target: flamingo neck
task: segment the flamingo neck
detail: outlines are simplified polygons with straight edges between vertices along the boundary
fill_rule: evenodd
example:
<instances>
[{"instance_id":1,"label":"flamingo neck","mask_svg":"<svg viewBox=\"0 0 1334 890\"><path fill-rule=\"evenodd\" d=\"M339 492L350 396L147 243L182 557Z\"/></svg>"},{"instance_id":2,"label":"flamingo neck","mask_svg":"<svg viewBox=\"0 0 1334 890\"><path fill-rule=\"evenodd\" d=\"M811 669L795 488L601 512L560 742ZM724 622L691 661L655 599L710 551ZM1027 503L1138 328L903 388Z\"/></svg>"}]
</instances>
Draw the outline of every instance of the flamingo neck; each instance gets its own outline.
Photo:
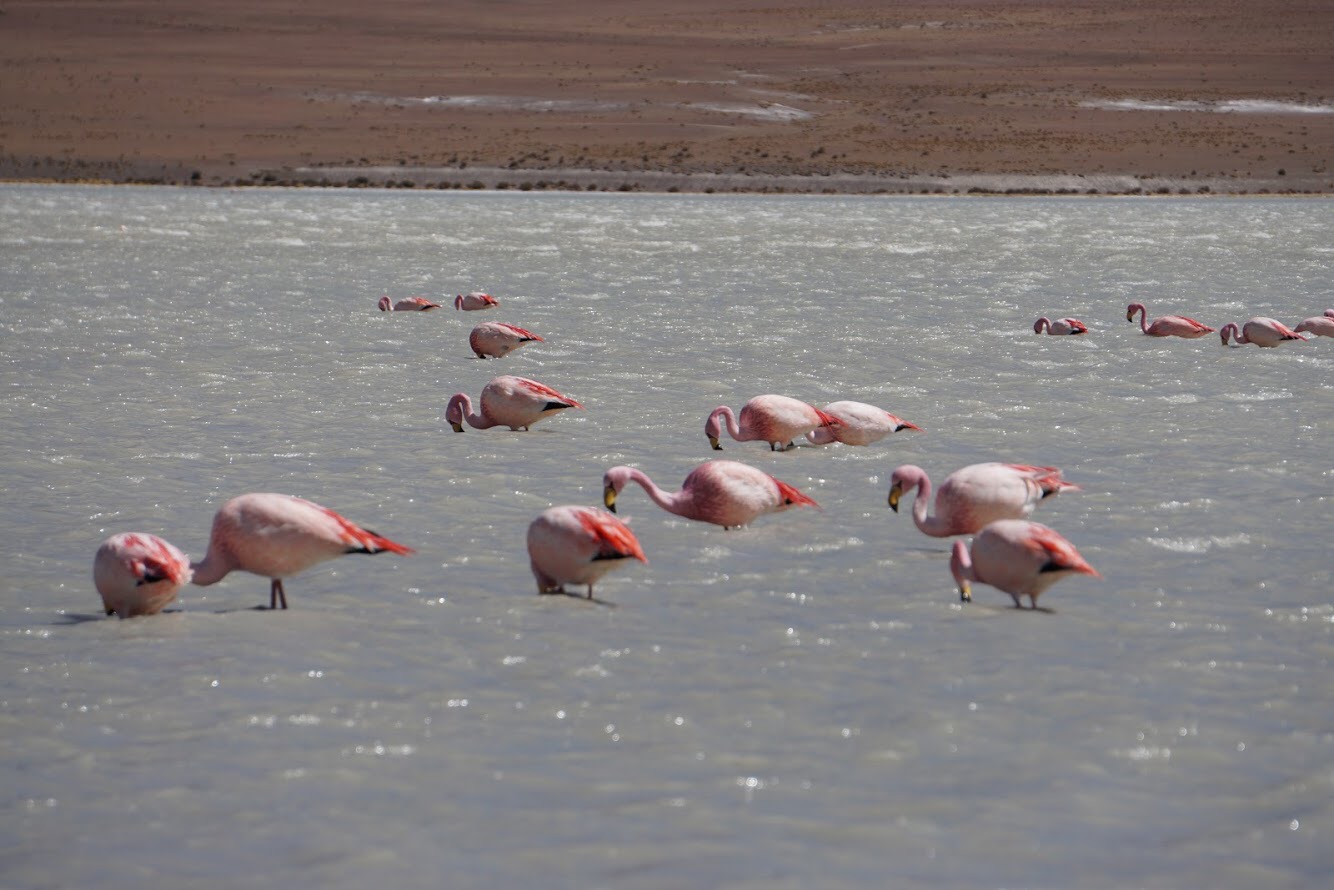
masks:
<instances>
[{"instance_id":1,"label":"flamingo neck","mask_svg":"<svg viewBox=\"0 0 1334 890\"><path fill-rule=\"evenodd\" d=\"M214 546L210 546L203 560L191 563L190 567L193 574L193 583L200 586L208 586L216 583L223 579L232 569L230 561L221 555L219 549Z\"/></svg>"},{"instance_id":2,"label":"flamingo neck","mask_svg":"<svg viewBox=\"0 0 1334 890\"><path fill-rule=\"evenodd\" d=\"M1142 332L1148 334L1147 311L1146 306L1137 304L1133 309L1139 313L1139 321Z\"/></svg>"},{"instance_id":3,"label":"flamingo neck","mask_svg":"<svg viewBox=\"0 0 1334 890\"><path fill-rule=\"evenodd\" d=\"M913 520L918 529L928 535L936 537L948 536L949 532L948 524L937 514L928 516L928 510L933 492L933 487L929 477L922 473L914 500L912 511Z\"/></svg>"},{"instance_id":4,"label":"flamingo neck","mask_svg":"<svg viewBox=\"0 0 1334 890\"><path fill-rule=\"evenodd\" d=\"M683 490L676 492L668 492L661 488L649 477L640 470L632 468L627 479L640 485L648 495L653 502L663 509L676 515L686 515L689 492Z\"/></svg>"},{"instance_id":5,"label":"flamingo neck","mask_svg":"<svg viewBox=\"0 0 1334 890\"><path fill-rule=\"evenodd\" d=\"M1244 331L1235 323L1228 323L1220 330L1220 335L1223 345L1228 345L1230 335L1239 344L1249 343Z\"/></svg>"},{"instance_id":6,"label":"flamingo neck","mask_svg":"<svg viewBox=\"0 0 1334 890\"><path fill-rule=\"evenodd\" d=\"M1050 329L1050 320L1045 317L1041 317L1035 322L1034 329L1035 333L1043 334L1044 328L1049 331Z\"/></svg>"},{"instance_id":7,"label":"flamingo neck","mask_svg":"<svg viewBox=\"0 0 1334 890\"><path fill-rule=\"evenodd\" d=\"M713 411L709 417L706 426L706 432L711 437L718 437L722 427L725 423L728 434L735 440L740 440L741 436L736 416L731 408L727 406L720 406Z\"/></svg>"},{"instance_id":8,"label":"flamingo neck","mask_svg":"<svg viewBox=\"0 0 1334 890\"><path fill-rule=\"evenodd\" d=\"M473 406L470 397L463 393L458 393L451 399L446 411L446 420L452 424L466 422L475 429L486 429L496 425L495 421L486 416L474 413Z\"/></svg>"}]
</instances>

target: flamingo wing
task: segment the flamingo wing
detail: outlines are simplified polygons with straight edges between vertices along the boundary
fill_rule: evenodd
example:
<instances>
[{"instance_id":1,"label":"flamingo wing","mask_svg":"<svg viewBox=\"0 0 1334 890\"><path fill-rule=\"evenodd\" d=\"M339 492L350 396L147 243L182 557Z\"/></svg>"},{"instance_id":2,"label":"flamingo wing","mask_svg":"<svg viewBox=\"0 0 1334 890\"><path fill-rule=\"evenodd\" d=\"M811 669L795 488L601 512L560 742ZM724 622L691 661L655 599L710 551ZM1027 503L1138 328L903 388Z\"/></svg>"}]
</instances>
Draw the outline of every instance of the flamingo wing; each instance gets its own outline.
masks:
<instances>
[{"instance_id":1,"label":"flamingo wing","mask_svg":"<svg viewBox=\"0 0 1334 890\"><path fill-rule=\"evenodd\" d=\"M1102 576L1082 557L1071 543L1053 529L1038 523L1030 523L1029 533L1022 542L1023 546L1043 562L1039 572L1071 571L1096 577Z\"/></svg>"},{"instance_id":2,"label":"flamingo wing","mask_svg":"<svg viewBox=\"0 0 1334 890\"><path fill-rule=\"evenodd\" d=\"M596 559L609 559L634 558L646 563L648 562L639 542L627 526L607 514L592 510L580 510L576 515L581 526L598 542L599 548Z\"/></svg>"},{"instance_id":3,"label":"flamingo wing","mask_svg":"<svg viewBox=\"0 0 1334 890\"><path fill-rule=\"evenodd\" d=\"M526 378L515 378L519 381L518 385L529 394L537 398L544 398L560 407L583 408L582 404L546 385Z\"/></svg>"}]
</instances>

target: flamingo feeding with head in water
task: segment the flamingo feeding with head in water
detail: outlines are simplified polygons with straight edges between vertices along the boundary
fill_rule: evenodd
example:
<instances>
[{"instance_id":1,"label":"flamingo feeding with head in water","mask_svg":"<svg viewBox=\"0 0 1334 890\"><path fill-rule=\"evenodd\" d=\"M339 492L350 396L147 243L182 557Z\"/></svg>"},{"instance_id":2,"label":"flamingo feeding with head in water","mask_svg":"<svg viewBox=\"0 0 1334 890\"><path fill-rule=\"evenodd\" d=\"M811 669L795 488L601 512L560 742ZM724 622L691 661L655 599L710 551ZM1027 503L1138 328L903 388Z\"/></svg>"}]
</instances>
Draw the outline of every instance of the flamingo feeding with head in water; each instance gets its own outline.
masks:
<instances>
[{"instance_id":1,"label":"flamingo feeding with head in water","mask_svg":"<svg viewBox=\"0 0 1334 890\"><path fill-rule=\"evenodd\" d=\"M660 488L641 470L627 466L611 467L604 475L604 505L615 511L618 496L628 483L634 482L642 487L653 501L664 510L687 519L716 524L728 529L747 525L760 515L781 511L793 506L819 506L815 501L794 487L750 466L731 460L714 460L701 463L687 475L679 491L668 492Z\"/></svg>"},{"instance_id":2,"label":"flamingo feeding with head in water","mask_svg":"<svg viewBox=\"0 0 1334 890\"><path fill-rule=\"evenodd\" d=\"M1160 337L1172 336L1191 339L1202 337L1216 330L1191 318L1177 315L1168 315L1157 318L1151 324L1147 322L1147 309L1142 303L1132 303L1127 307L1126 320L1133 321L1135 313L1139 313L1141 330L1146 335Z\"/></svg>"},{"instance_id":3,"label":"flamingo feeding with head in water","mask_svg":"<svg viewBox=\"0 0 1334 890\"><path fill-rule=\"evenodd\" d=\"M987 584L1011 595L1017 609L1022 607L1021 596L1029 597L1031 608L1036 609L1037 598L1058 580L1073 574L1101 577L1068 540L1047 526L1031 521L1011 519L996 521L985 526L972 541L971 547L960 539L953 544L950 567L963 601L971 602L971 582Z\"/></svg>"},{"instance_id":4,"label":"flamingo feeding with head in water","mask_svg":"<svg viewBox=\"0 0 1334 890\"><path fill-rule=\"evenodd\" d=\"M837 418L800 400L780 395L767 394L754 397L744 404L738 417L729 406L719 406L712 411L706 421L705 432L713 450L721 450L720 438L724 422L730 436L737 441L763 441L769 443L771 450L783 451L793 446L793 440L821 426L833 426L839 424Z\"/></svg>"},{"instance_id":5,"label":"flamingo feeding with head in water","mask_svg":"<svg viewBox=\"0 0 1334 890\"><path fill-rule=\"evenodd\" d=\"M1272 348L1286 341L1302 341L1309 338L1291 329L1274 319L1267 317L1253 317L1240 326L1233 322L1227 323L1219 332L1222 344L1228 345L1230 336L1239 344L1253 344L1259 347Z\"/></svg>"},{"instance_id":6,"label":"flamingo feeding with head in water","mask_svg":"<svg viewBox=\"0 0 1334 890\"><path fill-rule=\"evenodd\" d=\"M531 425L559 411L570 408L584 408L579 402L545 385L523 377L505 375L494 378L483 388L479 399L480 413L474 415L472 401L466 393L455 394L448 403L445 416L456 432L463 432L464 421L474 428L485 429L495 426L507 426L512 430L528 430Z\"/></svg>"},{"instance_id":7,"label":"flamingo feeding with head in water","mask_svg":"<svg viewBox=\"0 0 1334 890\"><path fill-rule=\"evenodd\" d=\"M544 511L530 523L527 532L527 550L539 593L564 593L565 583L587 585L587 598L593 599L593 585L606 574L632 558L647 563L647 559L639 542L629 527L617 517L603 510L584 506L555 506Z\"/></svg>"},{"instance_id":8,"label":"flamingo feeding with head in water","mask_svg":"<svg viewBox=\"0 0 1334 890\"><path fill-rule=\"evenodd\" d=\"M422 297L417 296L406 298L395 303L386 295L379 300L378 306L381 311L426 311L436 308L441 308L439 304Z\"/></svg>"},{"instance_id":9,"label":"flamingo feeding with head in water","mask_svg":"<svg viewBox=\"0 0 1334 890\"><path fill-rule=\"evenodd\" d=\"M921 431L920 427L878 407L866 403L845 400L828 404L819 410L837 420L837 424L819 426L806 434L806 438L814 444L823 445L835 442L856 446L865 446L878 441L893 433L907 429Z\"/></svg>"},{"instance_id":10,"label":"flamingo feeding with head in water","mask_svg":"<svg viewBox=\"0 0 1334 890\"><path fill-rule=\"evenodd\" d=\"M543 338L523 328L501 322L485 322L473 328L469 336L469 345L479 358L495 357L500 358L530 342L543 342Z\"/></svg>"},{"instance_id":11,"label":"flamingo feeding with head in water","mask_svg":"<svg viewBox=\"0 0 1334 890\"><path fill-rule=\"evenodd\" d=\"M1027 518L1042 499L1064 491L1079 490L1078 486L1063 480L1059 468L990 462L965 466L946 477L935 496L935 513L929 516L927 512L933 489L929 478L923 469L914 465L901 465L893 471L888 501L890 508L897 512L900 499L907 492L917 490L911 513L918 529L929 536L942 537L974 533L995 520Z\"/></svg>"},{"instance_id":12,"label":"flamingo feeding with head in water","mask_svg":"<svg viewBox=\"0 0 1334 890\"><path fill-rule=\"evenodd\" d=\"M1088 329L1085 323L1075 318L1060 318L1053 321L1045 317L1039 317L1033 326L1034 332L1040 334L1044 332L1051 335L1076 335L1088 333Z\"/></svg>"},{"instance_id":13,"label":"flamingo feeding with head in water","mask_svg":"<svg viewBox=\"0 0 1334 890\"><path fill-rule=\"evenodd\" d=\"M454 302L456 310L474 311L490 309L499 305L499 300L483 292L471 292L464 295L457 295Z\"/></svg>"},{"instance_id":14,"label":"flamingo feeding with head in water","mask_svg":"<svg viewBox=\"0 0 1334 890\"><path fill-rule=\"evenodd\" d=\"M115 614L122 618L155 614L175 600L181 587L191 580L189 559L176 547L158 536L144 533L121 533L112 536L102 543L94 557L93 575L95 587L100 595L107 615Z\"/></svg>"},{"instance_id":15,"label":"flamingo feeding with head in water","mask_svg":"<svg viewBox=\"0 0 1334 890\"><path fill-rule=\"evenodd\" d=\"M282 580L323 561L347 554L374 554L387 551L403 555L414 553L412 549L358 526L332 510L299 497L272 493L250 493L235 497L223 504L214 517L207 553L202 561L192 564L194 584L206 586L216 583L233 571L245 571L271 579L270 609L288 608Z\"/></svg>"}]
</instances>

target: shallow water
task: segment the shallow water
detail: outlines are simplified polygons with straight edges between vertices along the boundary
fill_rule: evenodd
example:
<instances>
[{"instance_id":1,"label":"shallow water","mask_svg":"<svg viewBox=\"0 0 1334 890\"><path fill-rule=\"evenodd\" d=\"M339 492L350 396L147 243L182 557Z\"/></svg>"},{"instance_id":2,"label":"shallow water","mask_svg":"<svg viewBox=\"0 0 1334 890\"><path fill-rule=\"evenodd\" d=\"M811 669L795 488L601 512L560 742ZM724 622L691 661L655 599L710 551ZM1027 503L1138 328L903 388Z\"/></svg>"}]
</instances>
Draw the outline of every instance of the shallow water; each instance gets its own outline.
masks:
<instances>
[{"instance_id":1,"label":"shallow water","mask_svg":"<svg viewBox=\"0 0 1334 890\"><path fill-rule=\"evenodd\" d=\"M10 544L0 588L4 796L0 884L16 887L565 887L1316 886L1334 869L1334 705L1330 542L1334 339L1266 350L1143 336L1123 318L1131 299L1214 324L1268 314L1290 323L1334 305L1334 203L1283 199L945 199L243 191L13 186L0 188L0 466L8 483L0 531ZM229 496L258 489L303 494L418 550L417 556L335 560L287 582L290 611L267 613L267 582L247 574L186 591L172 613L128 621L101 618L89 571L97 543L115 531L153 531L201 558L213 510ZM1052 614L1014 611L1007 596L980 584L962 607L948 572L948 540L927 538L885 505L891 469L910 461L939 479L960 465L994 459L1057 465L1084 490L1044 503L1035 517L1066 535L1105 577L1065 579L1042 598ZM550 503L598 503L604 468L633 462L669 488L711 456L744 460L796 485L820 502L731 532L674 518L630 488L618 504L651 560L611 574L597 590L612 606L536 595L523 544L527 522ZM716 456L702 434L708 410L765 393L874 402L924 427L864 448L804 447L785 453L730 440ZM526 432L450 430L441 413L452 392L473 394L499 372L534 377L585 403ZM509 320L547 338L499 362L470 359L465 334L480 320ZM502 300L488 313L378 313L380 295L449 297L476 288ZM1089 337L1034 336L1031 322L1041 314L1084 318Z\"/></svg>"}]
</instances>

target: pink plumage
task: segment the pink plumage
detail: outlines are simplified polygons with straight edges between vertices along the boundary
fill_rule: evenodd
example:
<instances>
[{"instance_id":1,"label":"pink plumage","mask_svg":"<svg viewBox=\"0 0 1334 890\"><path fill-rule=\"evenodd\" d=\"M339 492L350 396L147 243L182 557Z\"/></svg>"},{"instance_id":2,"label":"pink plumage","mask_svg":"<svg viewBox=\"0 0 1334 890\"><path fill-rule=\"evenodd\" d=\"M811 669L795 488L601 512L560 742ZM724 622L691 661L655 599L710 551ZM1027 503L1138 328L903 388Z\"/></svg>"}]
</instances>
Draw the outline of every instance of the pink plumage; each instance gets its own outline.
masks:
<instances>
[{"instance_id":1,"label":"pink plumage","mask_svg":"<svg viewBox=\"0 0 1334 890\"><path fill-rule=\"evenodd\" d=\"M1253 317L1239 327L1236 323L1231 322L1223 326L1219 333L1223 345L1228 345L1230 335L1239 344L1253 344L1259 347L1272 348L1286 341L1300 341L1308 339L1303 334L1293 330L1272 318L1266 317Z\"/></svg>"},{"instance_id":2,"label":"pink plumage","mask_svg":"<svg viewBox=\"0 0 1334 890\"><path fill-rule=\"evenodd\" d=\"M504 375L493 378L483 389L479 399L480 413L474 413L470 397L464 393L458 393L451 397L444 416L456 432L462 432L465 421L474 428L484 429L496 426L507 426L512 430L528 430L531 425L561 410L572 408L580 409L584 407L577 401L539 382L516 376Z\"/></svg>"},{"instance_id":3,"label":"pink plumage","mask_svg":"<svg viewBox=\"0 0 1334 890\"><path fill-rule=\"evenodd\" d=\"M1059 468L990 462L965 466L946 477L936 494L934 515L927 515L933 489L929 478L922 468L911 464L899 466L892 473L888 504L897 513L900 499L905 493L916 490L912 513L915 524L925 534L936 537L970 534L997 520L1026 518L1043 499L1064 491L1079 490L1078 486L1063 480Z\"/></svg>"},{"instance_id":4,"label":"pink plumage","mask_svg":"<svg viewBox=\"0 0 1334 890\"><path fill-rule=\"evenodd\" d=\"M232 571L245 571L272 579L270 608L287 608L283 580L325 560L352 553L374 554L387 551L403 555L414 553L412 549L358 526L332 510L299 497L272 493L248 493L229 500L215 514L206 558L192 565L195 583L204 586L216 583Z\"/></svg>"},{"instance_id":5,"label":"pink plumage","mask_svg":"<svg viewBox=\"0 0 1334 890\"><path fill-rule=\"evenodd\" d=\"M457 295L454 302L455 310L474 311L490 309L499 305L499 300L483 292L471 292L464 295Z\"/></svg>"},{"instance_id":6,"label":"pink plumage","mask_svg":"<svg viewBox=\"0 0 1334 890\"><path fill-rule=\"evenodd\" d=\"M1047 526L1034 522L1010 519L990 523L977 534L970 547L962 540L956 541L952 550L951 571L958 585L961 599L966 602L971 601L970 582L984 583L1010 594L1017 608L1022 607L1021 596L1028 596L1032 608L1036 608L1036 599L1057 581L1074 573L1101 577L1068 540Z\"/></svg>"},{"instance_id":7,"label":"pink plumage","mask_svg":"<svg viewBox=\"0 0 1334 890\"><path fill-rule=\"evenodd\" d=\"M440 308L439 304L422 297L410 297L393 303L387 295L381 298L378 304L380 311L427 311L431 309Z\"/></svg>"},{"instance_id":8,"label":"pink plumage","mask_svg":"<svg viewBox=\"0 0 1334 890\"><path fill-rule=\"evenodd\" d=\"M1325 337L1334 337L1334 309L1327 310L1320 316L1316 316L1305 319L1295 326L1294 331L1300 333L1308 333Z\"/></svg>"},{"instance_id":9,"label":"pink plumage","mask_svg":"<svg viewBox=\"0 0 1334 890\"><path fill-rule=\"evenodd\" d=\"M500 358L530 342L544 342L542 337L520 327L502 322L485 322L472 329L469 336L469 345L479 358L495 357Z\"/></svg>"},{"instance_id":10,"label":"pink plumage","mask_svg":"<svg viewBox=\"0 0 1334 890\"><path fill-rule=\"evenodd\" d=\"M1140 315L1139 319L1142 332L1147 335L1160 337L1173 336L1191 339L1202 337L1216 330L1191 318L1177 315L1168 315L1157 318L1151 324L1147 322L1147 311L1145 305L1138 303L1132 303L1127 308L1126 317L1127 321L1133 321L1136 313Z\"/></svg>"},{"instance_id":11,"label":"pink plumage","mask_svg":"<svg viewBox=\"0 0 1334 890\"><path fill-rule=\"evenodd\" d=\"M604 475L604 505L614 511L618 496L630 481L640 485L658 506L678 516L731 528L747 525L760 515L781 511L793 506L818 506L815 501L793 486L750 466L729 460L713 460L700 464L688 474L679 491L668 492L660 488L643 471L627 466L611 467Z\"/></svg>"},{"instance_id":12,"label":"pink plumage","mask_svg":"<svg viewBox=\"0 0 1334 890\"><path fill-rule=\"evenodd\" d=\"M637 538L625 523L606 511L582 506L555 506L544 511L530 523L527 533L527 545L531 568L540 593L563 593L565 583L587 585L587 597L593 598L593 585L607 573L630 559L648 561Z\"/></svg>"},{"instance_id":13,"label":"pink plumage","mask_svg":"<svg viewBox=\"0 0 1334 890\"><path fill-rule=\"evenodd\" d=\"M115 614L122 618L155 614L175 600L180 588L192 579L189 559L176 547L158 536L144 533L120 533L104 541L95 554L93 572L95 586L101 597L107 615Z\"/></svg>"},{"instance_id":14,"label":"pink plumage","mask_svg":"<svg viewBox=\"0 0 1334 890\"><path fill-rule=\"evenodd\" d=\"M1057 319L1053 321L1045 317L1040 317L1034 324L1034 332L1039 334L1045 332L1050 335L1078 335L1087 333L1088 329L1086 325L1078 319L1069 317Z\"/></svg>"},{"instance_id":15,"label":"pink plumage","mask_svg":"<svg viewBox=\"0 0 1334 890\"><path fill-rule=\"evenodd\" d=\"M724 422L730 436L737 441L763 441L769 443L771 450L785 450L793 445L793 440L823 426L836 426L838 419L805 402L781 395L767 394L753 397L742 408L738 418L729 406L720 406L712 411L706 421L705 432L713 450L721 450L720 438Z\"/></svg>"},{"instance_id":16,"label":"pink plumage","mask_svg":"<svg viewBox=\"0 0 1334 890\"><path fill-rule=\"evenodd\" d=\"M828 404L819 410L835 419L838 423L819 426L806 434L806 438L814 444L823 445L835 442L857 446L870 445L893 433L907 429L921 431L920 427L876 406L861 402L844 400Z\"/></svg>"}]
</instances>

